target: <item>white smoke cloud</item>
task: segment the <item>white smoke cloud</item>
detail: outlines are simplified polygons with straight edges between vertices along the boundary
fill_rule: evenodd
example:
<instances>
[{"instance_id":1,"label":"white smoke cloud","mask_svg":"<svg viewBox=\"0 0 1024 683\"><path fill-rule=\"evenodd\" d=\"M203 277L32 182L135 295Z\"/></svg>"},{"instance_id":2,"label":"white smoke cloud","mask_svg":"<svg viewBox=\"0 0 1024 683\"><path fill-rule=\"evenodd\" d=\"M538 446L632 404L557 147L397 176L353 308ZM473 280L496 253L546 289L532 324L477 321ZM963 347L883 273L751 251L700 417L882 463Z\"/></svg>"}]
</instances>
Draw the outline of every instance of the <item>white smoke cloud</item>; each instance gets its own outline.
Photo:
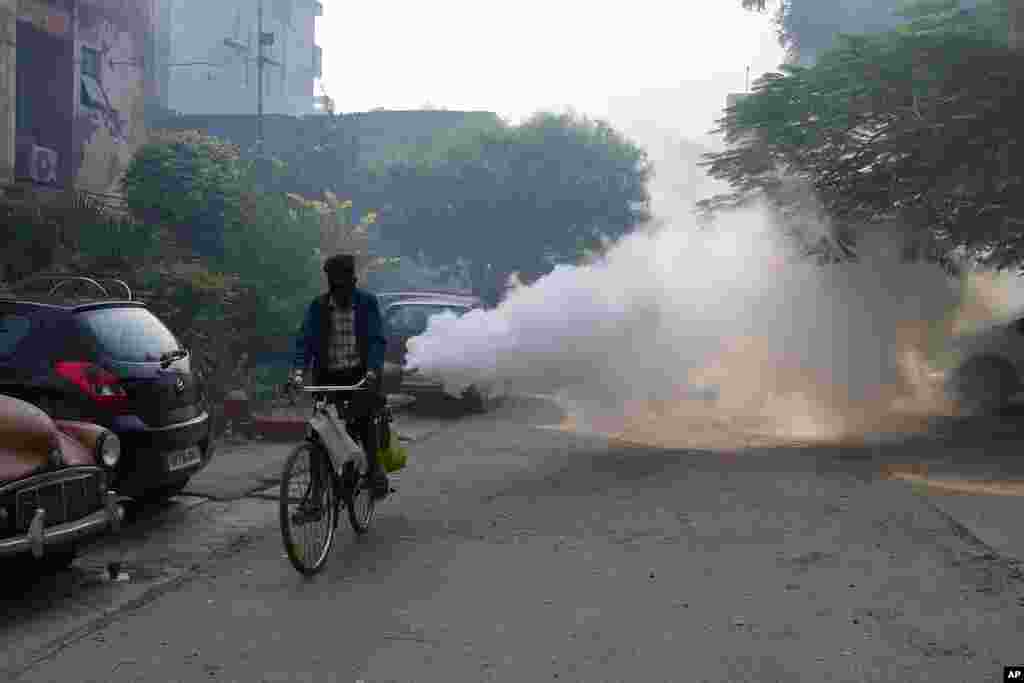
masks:
<instances>
[{"instance_id":1,"label":"white smoke cloud","mask_svg":"<svg viewBox=\"0 0 1024 683\"><path fill-rule=\"evenodd\" d=\"M562 266L530 286L515 289L496 310L470 312L461 318L435 316L425 333L411 342L407 365L444 380L454 394L470 384L501 382L509 392L559 393L588 407L591 414L620 412L629 401L678 398L692 368L704 367L735 338L756 337L772 353L845 386L852 398L869 398L878 386L892 381L896 372L895 337L899 321L941 318L956 301L956 293L939 267L901 264L884 237L865 241L861 263L822 267L791 260L765 212L753 209L721 217L713 231L700 231L688 215L666 222L658 231L630 234L612 247L601 262L581 267ZM763 377L730 377L732 386L748 384L754 394Z\"/></svg>"}]
</instances>

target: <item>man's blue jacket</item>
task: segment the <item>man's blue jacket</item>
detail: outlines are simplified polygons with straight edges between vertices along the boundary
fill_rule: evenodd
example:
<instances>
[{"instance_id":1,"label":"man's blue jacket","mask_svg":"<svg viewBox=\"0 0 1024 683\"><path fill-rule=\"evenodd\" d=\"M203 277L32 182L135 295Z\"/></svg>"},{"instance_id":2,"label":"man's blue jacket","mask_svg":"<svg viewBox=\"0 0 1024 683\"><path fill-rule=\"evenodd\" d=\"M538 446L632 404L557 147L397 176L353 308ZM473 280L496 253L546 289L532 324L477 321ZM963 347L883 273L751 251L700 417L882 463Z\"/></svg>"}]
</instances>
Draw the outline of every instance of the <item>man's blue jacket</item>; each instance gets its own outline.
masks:
<instances>
[{"instance_id":1,"label":"man's blue jacket","mask_svg":"<svg viewBox=\"0 0 1024 683\"><path fill-rule=\"evenodd\" d=\"M386 346L385 331L377 298L371 293L356 287L353 292L354 324L357 346L364 369L373 370L379 375L383 364ZM293 367L300 369L312 367L317 377L324 369L330 332L330 318L328 304L329 293L317 297L309 306L296 343Z\"/></svg>"}]
</instances>

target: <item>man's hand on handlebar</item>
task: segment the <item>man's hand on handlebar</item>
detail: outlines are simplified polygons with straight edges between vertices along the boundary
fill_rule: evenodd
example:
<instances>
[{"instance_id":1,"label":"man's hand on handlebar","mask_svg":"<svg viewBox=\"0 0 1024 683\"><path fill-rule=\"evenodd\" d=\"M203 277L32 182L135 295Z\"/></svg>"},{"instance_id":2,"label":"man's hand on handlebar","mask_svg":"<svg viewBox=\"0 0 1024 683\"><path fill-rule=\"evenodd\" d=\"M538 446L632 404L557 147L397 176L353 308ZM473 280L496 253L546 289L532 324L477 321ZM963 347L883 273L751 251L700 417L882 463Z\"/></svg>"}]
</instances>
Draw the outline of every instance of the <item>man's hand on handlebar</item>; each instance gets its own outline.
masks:
<instances>
[{"instance_id":1,"label":"man's hand on handlebar","mask_svg":"<svg viewBox=\"0 0 1024 683\"><path fill-rule=\"evenodd\" d=\"M303 388L304 384L303 370L294 370L289 377L288 384L296 388ZM357 384L363 386L373 386L379 377L379 374L373 369L367 371L363 379Z\"/></svg>"}]
</instances>

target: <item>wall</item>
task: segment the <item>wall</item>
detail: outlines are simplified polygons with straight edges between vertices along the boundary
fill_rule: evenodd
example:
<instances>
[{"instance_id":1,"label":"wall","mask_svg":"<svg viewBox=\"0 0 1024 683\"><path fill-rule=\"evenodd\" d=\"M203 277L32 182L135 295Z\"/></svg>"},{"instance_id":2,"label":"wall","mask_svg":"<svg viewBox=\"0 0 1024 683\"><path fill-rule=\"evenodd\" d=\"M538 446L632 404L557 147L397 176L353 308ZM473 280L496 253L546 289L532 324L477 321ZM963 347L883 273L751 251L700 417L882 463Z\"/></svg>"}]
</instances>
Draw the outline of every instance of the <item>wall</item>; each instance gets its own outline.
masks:
<instances>
[{"instance_id":1,"label":"wall","mask_svg":"<svg viewBox=\"0 0 1024 683\"><path fill-rule=\"evenodd\" d=\"M73 104L73 15L70 4L63 0L18 0L16 64L16 180L26 180L30 175L32 144L56 150L59 156L56 172L56 184L66 188L73 176L70 153L72 136Z\"/></svg>"},{"instance_id":2,"label":"wall","mask_svg":"<svg viewBox=\"0 0 1024 683\"><path fill-rule=\"evenodd\" d=\"M10 183L13 179L15 152L15 110L14 106L16 94L16 0L0 0L0 183Z\"/></svg>"},{"instance_id":3,"label":"wall","mask_svg":"<svg viewBox=\"0 0 1024 683\"><path fill-rule=\"evenodd\" d=\"M14 104L15 179L20 185L42 187L33 182L32 146L36 145L55 150L58 156L55 182L45 185L54 188L74 188L107 194L117 194L121 176L137 147L146 140L145 111L147 94L151 91L146 69L147 53L151 51L152 25L149 0L0 0L9 7L16 2L15 98L0 97L0 121L11 119L2 106ZM0 68L0 87L11 68ZM0 142L0 161L4 158L3 146ZM94 51L84 60L86 48Z\"/></svg>"},{"instance_id":4,"label":"wall","mask_svg":"<svg viewBox=\"0 0 1024 683\"><path fill-rule=\"evenodd\" d=\"M257 0L157 0L161 15L157 43L166 46L161 66L163 105L167 110L184 114L255 114L257 110L257 71L256 66ZM266 64L264 74L264 113L301 116L313 112L315 3L310 0L264 0L263 31L274 33L274 44L264 48L264 56L281 65Z\"/></svg>"},{"instance_id":5,"label":"wall","mask_svg":"<svg viewBox=\"0 0 1024 683\"><path fill-rule=\"evenodd\" d=\"M150 86L147 82L146 60L153 28L150 0L127 2L120 0L80 0L77 9L75 40L76 72L81 74L81 58L84 47L96 50L101 54L100 80L105 106L96 107L83 103L82 90L86 85L82 76L74 79L75 114L71 153L76 186L81 189L102 193L118 193L121 176L137 148L146 141L145 110Z\"/></svg>"}]
</instances>

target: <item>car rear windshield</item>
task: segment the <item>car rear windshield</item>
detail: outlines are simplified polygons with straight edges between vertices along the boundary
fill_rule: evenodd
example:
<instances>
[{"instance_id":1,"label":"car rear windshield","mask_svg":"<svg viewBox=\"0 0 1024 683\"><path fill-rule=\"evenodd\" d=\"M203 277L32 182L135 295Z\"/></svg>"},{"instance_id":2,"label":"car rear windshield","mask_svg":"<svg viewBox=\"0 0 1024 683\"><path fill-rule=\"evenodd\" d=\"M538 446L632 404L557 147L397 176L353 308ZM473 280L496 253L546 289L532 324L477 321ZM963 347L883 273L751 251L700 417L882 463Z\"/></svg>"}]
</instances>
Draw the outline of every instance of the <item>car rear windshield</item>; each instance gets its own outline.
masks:
<instances>
[{"instance_id":1,"label":"car rear windshield","mask_svg":"<svg viewBox=\"0 0 1024 683\"><path fill-rule=\"evenodd\" d=\"M78 317L79 322L98 344L103 353L117 361L130 362L159 361L163 354L181 348L179 342L171 332L156 316L146 309L137 307L116 307L99 309L83 312Z\"/></svg>"},{"instance_id":2,"label":"car rear windshield","mask_svg":"<svg viewBox=\"0 0 1024 683\"><path fill-rule=\"evenodd\" d=\"M12 312L0 312L0 357L8 357L13 355L21 342L27 337L33 326L29 317Z\"/></svg>"},{"instance_id":3,"label":"car rear windshield","mask_svg":"<svg viewBox=\"0 0 1024 683\"><path fill-rule=\"evenodd\" d=\"M449 312L459 316L464 314L469 310L466 306L454 305L411 304L395 306L389 313L388 323L394 333L413 336L419 335L426 331L430 317Z\"/></svg>"}]
</instances>

